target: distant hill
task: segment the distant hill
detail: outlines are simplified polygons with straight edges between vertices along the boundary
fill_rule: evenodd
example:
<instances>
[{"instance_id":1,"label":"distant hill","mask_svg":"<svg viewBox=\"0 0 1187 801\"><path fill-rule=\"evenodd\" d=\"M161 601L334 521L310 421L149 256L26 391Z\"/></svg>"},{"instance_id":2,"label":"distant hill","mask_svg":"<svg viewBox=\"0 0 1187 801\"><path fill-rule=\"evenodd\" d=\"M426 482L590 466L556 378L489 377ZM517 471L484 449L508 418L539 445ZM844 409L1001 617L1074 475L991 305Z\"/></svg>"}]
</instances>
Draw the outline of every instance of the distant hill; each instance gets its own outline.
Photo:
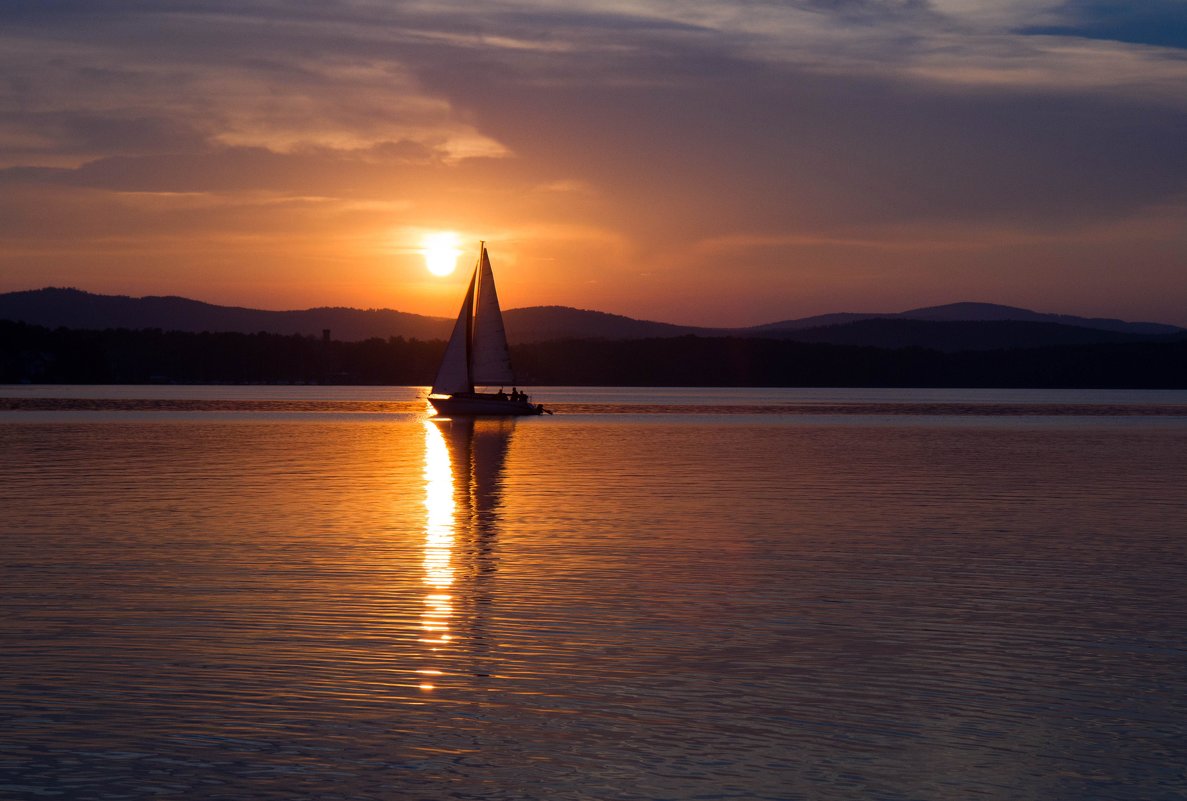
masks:
<instances>
[{"instance_id":1,"label":"distant hill","mask_svg":"<svg viewBox=\"0 0 1187 801\"><path fill-rule=\"evenodd\" d=\"M538 342L561 339L608 339L613 340L679 336L696 333L709 334L719 330L690 327L658 322L640 320L613 314L555 306L543 306L508 310L504 312L504 320L509 340L514 343Z\"/></svg>"},{"instance_id":2,"label":"distant hill","mask_svg":"<svg viewBox=\"0 0 1187 801\"><path fill-rule=\"evenodd\" d=\"M810 343L898 348L917 347L948 352L1140 341L1185 331L1177 326L1050 314L986 303L957 303L890 314L835 313L744 328L727 329L701 328L635 319L620 315L555 306L531 307L504 311L505 325L513 345L567 339L631 340L695 335L705 337L773 338ZM425 340L446 339L453 320L384 309L317 308L291 311L272 311L215 305L179 297L132 297L99 295L75 289L50 288L0 294L0 318L53 328L92 329L160 329L165 331L297 334L318 337L328 328L334 340L347 342L390 337Z\"/></svg>"},{"instance_id":3,"label":"distant hill","mask_svg":"<svg viewBox=\"0 0 1187 801\"><path fill-rule=\"evenodd\" d=\"M370 310L328 307L289 311L272 311L220 306L174 296L137 298L94 294L76 289L48 288L0 294L0 318L53 328L96 329L120 328L135 329L155 328L188 332L221 332L293 334L320 336L326 328L336 340L349 341L396 336L421 339L446 339L454 320L401 312L388 309ZM553 306L504 310L505 325L511 342L528 342L570 338L620 339L674 336L711 330L639 320L608 313Z\"/></svg>"},{"instance_id":4,"label":"distant hill","mask_svg":"<svg viewBox=\"0 0 1187 801\"><path fill-rule=\"evenodd\" d=\"M1108 318L1087 318L1070 315L1043 313L1021 308L989 303L960 302L946 305L920 308L897 313L836 313L783 321L753 327L748 331L772 333L830 326L874 319L904 319L955 322L1009 321L1039 323L1049 323L1090 329L1147 335L1170 334L1185 330L1174 325L1146 322L1129 322Z\"/></svg>"},{"instance_id":5,"label":"distant hill","mask_svg":"<svg viewBox=\"0 0 1187 801\"><path fill-rule=\"evenodd\" d=\"M101 295L75 289L47 288L38 290L0 294L0 319L15 320L53 328L97 329L117 328L138 329L152 328L189 332L223 332L322 335L323 329L330 329L335 340L354 341L375 337L401 336L422 339L442 339L448 337L451 321L387 309L368 310L328 307L291 311L276 311L220 306L175 296L150 296L141 298Z\"/></svg>"},{"instance_id":6,"label":"distant hill","mask_svg":"<svg viewBox=\"0 0 1187 801\"><path fill-rule=\"evenodd\" d=\"M1024 319L1014 319L1000 311L998 317L979 318L977 309L989 304L954 304L950 307L937 307L937 318L911 316L930 311L918 310L897 315L871 316L843 313L806 318L802 327L766 326L732 329L699 328L633 319L617 315L559 307L538 307L505 311L505 322L510 340L517 345L563 339L595 339L616 340L677 337L691 335L710 337L772 338L808 343L893 348L919 347L947 352L1147 341L1183 330L1172 326L1144 323L1131 324L1120 321L1103 321L1108 327L1093 327L1076 323L1084 318L1026 312ZM975 316L970 320L961 319L957 307L963 307ZM1010 307L991 307L1003 311Z\"/></svg>"}]
</instances>

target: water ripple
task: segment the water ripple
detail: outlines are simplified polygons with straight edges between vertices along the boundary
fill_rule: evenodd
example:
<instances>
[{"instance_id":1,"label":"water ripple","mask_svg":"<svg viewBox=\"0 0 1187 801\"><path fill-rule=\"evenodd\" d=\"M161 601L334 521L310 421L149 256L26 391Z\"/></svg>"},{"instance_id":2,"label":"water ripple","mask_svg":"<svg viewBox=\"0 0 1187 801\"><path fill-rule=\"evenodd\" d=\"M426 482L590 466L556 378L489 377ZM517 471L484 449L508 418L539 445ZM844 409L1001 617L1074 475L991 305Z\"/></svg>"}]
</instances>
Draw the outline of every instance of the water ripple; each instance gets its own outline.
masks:
<instances>
[{"instance_id":1,"label":"water ripple","mask_svg":"<svg viewBox=\"0 0 1187 801\"><path fill-rule=\"evenodd\" d=\"M577 415L516 423L423 420L272 419L269 410L243 410L239 421L117 419L0 424L0 654L0 784L6 797L258 799L799 799L1173 799L1187 791L1186 619L1187 432L1154 416L1132 427L1036 427L1011 424L843 426L757 413L728 425L685 415L623 415L610 423Z\"/></svg>"}]
</instances>

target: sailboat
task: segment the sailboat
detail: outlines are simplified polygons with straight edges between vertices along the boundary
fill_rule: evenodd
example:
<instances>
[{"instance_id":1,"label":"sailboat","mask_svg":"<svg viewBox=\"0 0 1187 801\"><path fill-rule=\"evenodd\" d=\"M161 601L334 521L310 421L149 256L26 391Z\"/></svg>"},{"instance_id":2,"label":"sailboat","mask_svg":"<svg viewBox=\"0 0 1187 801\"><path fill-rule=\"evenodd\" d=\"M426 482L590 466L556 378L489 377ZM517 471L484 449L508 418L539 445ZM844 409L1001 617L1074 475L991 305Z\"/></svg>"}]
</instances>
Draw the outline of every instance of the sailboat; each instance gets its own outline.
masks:
<instances>
[{"instance_id":1,"label":"sailboat","mask_svg":"<svg viewBox=\"0 0 1187 801\"><path fill-rule=\"evenodd\" d=\"M509 394L503 388L515 384L506 336L489 258L483 241L480 246L480 254L460 311L428 398L429 402L439 415L496 416L539 415L547 412L542 405L531 403L527 395L515 389ZM478 392L476 386L500 386L499 392Z\"/></svg>"}]
</instances>

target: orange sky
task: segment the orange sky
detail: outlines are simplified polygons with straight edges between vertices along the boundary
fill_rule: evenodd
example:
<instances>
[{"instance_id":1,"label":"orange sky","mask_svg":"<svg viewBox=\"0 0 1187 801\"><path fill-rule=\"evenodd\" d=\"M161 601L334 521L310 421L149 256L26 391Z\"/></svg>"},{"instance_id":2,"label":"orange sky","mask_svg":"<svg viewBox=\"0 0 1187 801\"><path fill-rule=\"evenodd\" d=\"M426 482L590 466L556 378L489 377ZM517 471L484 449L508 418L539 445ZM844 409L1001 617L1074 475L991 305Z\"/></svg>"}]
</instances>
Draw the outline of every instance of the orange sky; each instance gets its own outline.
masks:
<instances>
[{"instance_id":1,"label":"orange sky","mask_svg":"<svg viewBox=\"0 0 1187 801\"><path fill-rule=\"evenodd\" d=\"M556 303L684 324L747 325L834 311L893 311L966 299L1056 312L1187 324L1187 41L1183 4L1154 0L1137 11L1122 3L1037 0L746 4L626 2L604 12L557 3L441 4L422 7L355 1L320 7L258 1L165 5L157 10L98 0L16 4L0 6L0 292L56 285L129 295L178 294L215 303L277 309L329 305L380 307L448 317L455 312L464 278L430 276L418 250L427 231L457 231L471 263L480 238L488 241L505 308Z\"/></svg>"}]
</instances>

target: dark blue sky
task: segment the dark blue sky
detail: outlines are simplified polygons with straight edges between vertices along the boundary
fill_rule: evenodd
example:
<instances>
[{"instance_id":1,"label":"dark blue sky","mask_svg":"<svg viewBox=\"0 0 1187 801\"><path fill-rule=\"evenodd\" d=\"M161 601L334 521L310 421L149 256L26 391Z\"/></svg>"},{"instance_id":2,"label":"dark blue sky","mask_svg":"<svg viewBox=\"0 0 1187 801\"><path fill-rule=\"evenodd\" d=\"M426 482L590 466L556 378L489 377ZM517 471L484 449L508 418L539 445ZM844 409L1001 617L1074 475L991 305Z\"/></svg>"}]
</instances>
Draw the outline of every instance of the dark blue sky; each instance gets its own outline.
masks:
<instances>
[{"instance_id":1,"label":"dark blue sky","mask_svg":"<svg viewBox=\"0 0 1187 801\"><path fill-rule=\"evenodd\" d=\"M1137 0L1133 2L1067 2L1058 8L1057 23L1021 28L1023 33L1085 38L1181 49L1187 48L1187 4L1181 0Z\"/></svg>"}]
</instances>

